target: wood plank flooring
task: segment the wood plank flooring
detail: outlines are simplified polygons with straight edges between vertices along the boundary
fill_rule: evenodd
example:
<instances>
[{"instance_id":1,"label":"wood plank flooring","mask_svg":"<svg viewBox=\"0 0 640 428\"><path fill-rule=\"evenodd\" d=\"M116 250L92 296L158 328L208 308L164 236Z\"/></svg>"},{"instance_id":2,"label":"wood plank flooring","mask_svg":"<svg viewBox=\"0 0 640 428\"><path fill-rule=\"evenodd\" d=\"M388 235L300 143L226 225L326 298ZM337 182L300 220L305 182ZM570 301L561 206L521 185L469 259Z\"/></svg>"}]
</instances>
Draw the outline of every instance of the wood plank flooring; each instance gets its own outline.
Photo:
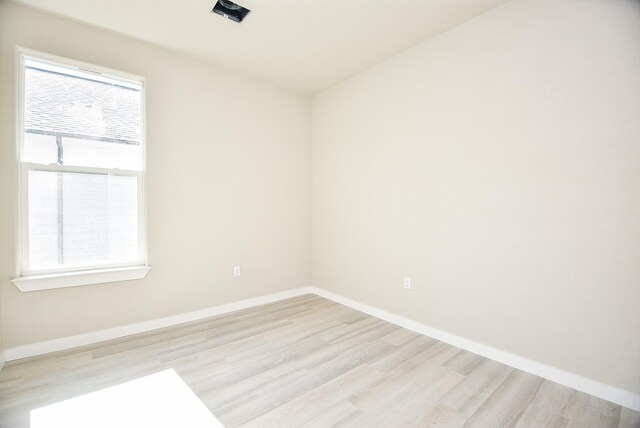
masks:
<instances>
[{"instance_id":1,"label":"wood plank flooring","mask_svg":"<svg viewBox=\"0 0 640 428\"><path fill-rule=\"evenodd\" d=\"M0 424L2 428L29 427L29 410L170 368L175 370L226 427L561 427L640 428L640 413L636 412L540 378L421 335L316 296L307 295L222 316L35 358L8 363L0 373Z\"/></svg>"}]
</instances>

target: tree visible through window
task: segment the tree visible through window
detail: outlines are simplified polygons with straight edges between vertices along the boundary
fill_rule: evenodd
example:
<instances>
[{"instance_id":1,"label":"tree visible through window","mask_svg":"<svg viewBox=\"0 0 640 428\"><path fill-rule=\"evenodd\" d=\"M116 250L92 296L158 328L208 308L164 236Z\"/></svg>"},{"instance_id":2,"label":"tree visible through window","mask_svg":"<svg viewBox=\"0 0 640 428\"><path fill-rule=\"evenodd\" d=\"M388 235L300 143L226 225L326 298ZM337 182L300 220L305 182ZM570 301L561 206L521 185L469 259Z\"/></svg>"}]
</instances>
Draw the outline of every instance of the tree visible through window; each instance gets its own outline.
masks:
<instances>
[{"instance_id":1,"label":"tree visible through window","mask_svg":"<svg viewBox=\"0 0 640 428\"><path fill-rule=\"evenodd\" d=\"M22 273L41 273L144 264L143 219L142 193L143 189L142 82L114 77L25 55L23 59L23 126L21 158L22 182Z\"/></svg>"}]
</instances>

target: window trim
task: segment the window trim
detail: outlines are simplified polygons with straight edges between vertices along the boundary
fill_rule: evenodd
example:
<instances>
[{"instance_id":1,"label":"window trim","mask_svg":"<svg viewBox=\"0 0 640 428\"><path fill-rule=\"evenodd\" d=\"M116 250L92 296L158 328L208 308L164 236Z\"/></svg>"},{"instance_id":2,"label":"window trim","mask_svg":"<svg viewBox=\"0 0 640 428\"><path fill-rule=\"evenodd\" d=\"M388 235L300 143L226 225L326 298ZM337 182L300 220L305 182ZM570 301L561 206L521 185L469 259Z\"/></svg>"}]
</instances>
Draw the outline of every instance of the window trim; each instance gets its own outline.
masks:
<instances>
[{"instance_id":1,"label":"window trim","mask_svg":"<svg viewBox=\"0 0 640 428\"><path fill-rule=\"evenodd\" d=\"M20 291L26 292L69 287L94 284L106 283L138 279L143 279L151 268L150 266L139 265L126 267L67 272L53 274L24 276L12 279L12 281Z\"/></svg>"},{"instance_id":2,"label":"window trim","mask_svg":"<svg viewBox=\"0 0 640 428\"><path fill-rule=\"evenodd\" d=\"M66 58L18 47L17 52L16 152L18 189L16 205L17 211L16 216L18 229L16 239L16 262L15 271L18 276L11 281L22 291L30 291L144 278L149 270L147 248L146 170L146 92L144 77L118 71ZM140 85L141 91L141 170L135 170L83 167L53 164L48 165L23 162L22 157L24 142L24 117L25 59L31 59L53 65L79 69L85 72L100 74ZM48 270L31 271L28 266L28 210L27 175L30 170L90 173L138 177L138 193L139 226L138 237L139 258L136 262L110 265L97 265L78 268L64 268Z\"/></svg>"}]
</instances>

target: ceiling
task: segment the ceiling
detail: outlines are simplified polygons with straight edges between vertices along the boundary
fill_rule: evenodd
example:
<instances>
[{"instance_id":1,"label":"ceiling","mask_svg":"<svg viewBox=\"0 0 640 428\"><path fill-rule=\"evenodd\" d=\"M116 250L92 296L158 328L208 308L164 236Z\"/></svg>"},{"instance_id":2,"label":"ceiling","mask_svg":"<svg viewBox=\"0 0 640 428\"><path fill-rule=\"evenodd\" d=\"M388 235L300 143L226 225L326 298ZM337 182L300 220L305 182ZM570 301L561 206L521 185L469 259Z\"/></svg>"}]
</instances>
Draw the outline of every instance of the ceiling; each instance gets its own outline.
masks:
<instances>
[{"instance_id":1,"label":"ceiling","mask_svg":"<svg viewBox=\"0 0 640 428\"><path fill-rule=\"evenodd\" d=\"M210 12L216 0L13 0L19 3L84 22L137 38L203 59L214 64L297 90L314 93L344 79L441 32L507 2L509 0L235 0L239 4L250 9L250 13L240 25Z\"/></svg>"}]
</instances>

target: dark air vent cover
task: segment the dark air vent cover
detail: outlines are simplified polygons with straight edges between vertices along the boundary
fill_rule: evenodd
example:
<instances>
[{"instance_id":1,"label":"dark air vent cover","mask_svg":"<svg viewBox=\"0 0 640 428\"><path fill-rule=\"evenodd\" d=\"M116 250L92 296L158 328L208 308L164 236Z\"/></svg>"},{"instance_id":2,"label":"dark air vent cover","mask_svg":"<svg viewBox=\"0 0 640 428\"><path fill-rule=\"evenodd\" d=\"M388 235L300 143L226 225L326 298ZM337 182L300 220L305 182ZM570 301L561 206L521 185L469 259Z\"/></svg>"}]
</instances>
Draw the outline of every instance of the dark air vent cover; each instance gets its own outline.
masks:
<instances>
[{"instance_id":1,"label":"dark air vent cover","mask_svg":"<svg viewBox=\"0 0 640 428\"><path fill-rule=\"evenodd\" d=\"M240 23L246 17L250 10L243 7L231 1L227 0L218 0L211 12L218 14L231 20Z\"/></svg>"}]
</instances>

